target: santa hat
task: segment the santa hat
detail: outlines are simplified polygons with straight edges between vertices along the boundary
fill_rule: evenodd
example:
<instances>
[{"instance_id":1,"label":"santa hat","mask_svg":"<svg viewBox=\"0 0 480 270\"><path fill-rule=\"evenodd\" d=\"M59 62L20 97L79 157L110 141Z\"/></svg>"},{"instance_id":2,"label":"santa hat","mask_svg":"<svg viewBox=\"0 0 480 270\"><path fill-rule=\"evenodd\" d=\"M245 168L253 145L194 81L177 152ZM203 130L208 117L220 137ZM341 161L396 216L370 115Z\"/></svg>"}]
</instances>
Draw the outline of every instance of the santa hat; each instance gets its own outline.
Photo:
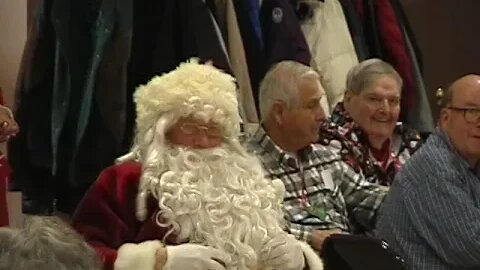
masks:
<instances>
[{"instance_id":1,"label":"santa hat","mask_svg":"<svg viewBox=\"0 0 480 270\"><path fill-rule=\"evenodd\" d=\"M171 113L179 117L186 117L192 115L202 118L207 121L211 120L222 128L226 137L235 137L239 135L241 121L238 109L235 80L232 76L221 71L210 64L201 64L194 58L185 63L182 63L174 70L161 76L157 76L152 79L145 85L138 87L134 95L134 100L136 104L136 111L137 115L136 122L138 130L148 129L155 125L156 122L162 114Z\"/></svg>"}]
</instances>

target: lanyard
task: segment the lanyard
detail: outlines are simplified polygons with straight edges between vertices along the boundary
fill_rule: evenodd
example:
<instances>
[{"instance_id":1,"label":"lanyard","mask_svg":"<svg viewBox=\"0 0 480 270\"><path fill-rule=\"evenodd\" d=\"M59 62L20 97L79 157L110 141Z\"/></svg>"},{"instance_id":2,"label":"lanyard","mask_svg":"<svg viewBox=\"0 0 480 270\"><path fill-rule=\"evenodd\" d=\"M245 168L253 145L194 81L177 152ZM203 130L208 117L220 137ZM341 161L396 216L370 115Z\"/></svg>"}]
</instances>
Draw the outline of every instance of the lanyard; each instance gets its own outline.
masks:
<instances>
[{"instance_id":1,"label":"lanyard","mask_svg":"<svg viewBox=\"0 0 480 270\"><path fill-rule=\"evenodd\" d=\"M305 178L303 165L301 160L299 159L298 158L298 163L299 167L300 175L302 181L301 200L301 204L303 208L306 208L310 207L310 203L307 194L306 183Z\"/></svg>"},{"instance_id":2,"label":"lanyard","mask_svg":"<svg viewBox=\"0 0 480 270\"><path fill-rule=\"evenodd\" d=\"M325 206L319 206L317 203L316 205L312 207L308 197L305 178L304 169L300 159L299 160L299 168L300 174L302 181L301 202L301 207L307 211L309 215L313 216L323 221L325 221L328 215L326 211Z\"/></svg>"}]
</instances>

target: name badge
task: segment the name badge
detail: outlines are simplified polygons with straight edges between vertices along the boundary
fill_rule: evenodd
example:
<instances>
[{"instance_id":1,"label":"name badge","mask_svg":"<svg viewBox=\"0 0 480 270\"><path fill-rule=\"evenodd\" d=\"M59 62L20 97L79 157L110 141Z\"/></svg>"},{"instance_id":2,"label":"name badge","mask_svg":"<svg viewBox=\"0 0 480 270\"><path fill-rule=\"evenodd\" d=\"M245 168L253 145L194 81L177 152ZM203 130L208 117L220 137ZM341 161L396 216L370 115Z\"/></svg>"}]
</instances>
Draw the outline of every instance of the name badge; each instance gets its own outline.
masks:
<instances>
[{"instance_id":1,"label":"name badge","mask_svg":"<svg viewBox=\"0 0 480 270\"><path fill-rule=\"evenodd\" d=\"M321 173L322 179L326 188L333 191L334 189L335 191L335 185L333 181L332 175L330 171L331 170L323 170Z\"/></svg>"}]
</instances>

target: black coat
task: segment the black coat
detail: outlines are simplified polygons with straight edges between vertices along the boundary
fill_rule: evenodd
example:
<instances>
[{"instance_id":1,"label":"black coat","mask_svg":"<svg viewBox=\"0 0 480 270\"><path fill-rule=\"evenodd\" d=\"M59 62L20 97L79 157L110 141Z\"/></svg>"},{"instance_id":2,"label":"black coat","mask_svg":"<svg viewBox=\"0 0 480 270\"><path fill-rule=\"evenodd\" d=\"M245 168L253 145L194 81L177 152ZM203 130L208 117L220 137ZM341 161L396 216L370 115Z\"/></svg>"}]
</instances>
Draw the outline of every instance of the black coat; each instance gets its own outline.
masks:
<instances>
[{"instance_id":1,"label":"black coat","mask_svg":"<svg viewBox=\"0 0 480 270\"><path fill-rule=\"evenodd\" d=\"M302 31L294 10L288 0L264 0L261 7L260 16L267 63L268 66L284 60L293 60L309 66L310 65L311 57L310 51L304 35Z\"/></svg>"}]
</instances>

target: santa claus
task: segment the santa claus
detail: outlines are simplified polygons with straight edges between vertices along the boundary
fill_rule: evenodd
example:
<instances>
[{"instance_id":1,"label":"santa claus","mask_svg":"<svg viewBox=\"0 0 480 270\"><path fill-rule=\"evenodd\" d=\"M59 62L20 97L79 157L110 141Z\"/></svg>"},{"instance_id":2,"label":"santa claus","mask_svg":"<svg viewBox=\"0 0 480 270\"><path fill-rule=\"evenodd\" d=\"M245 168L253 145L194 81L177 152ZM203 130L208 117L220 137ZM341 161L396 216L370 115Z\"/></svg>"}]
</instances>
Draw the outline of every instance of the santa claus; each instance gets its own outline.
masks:
<instances>
[{"instance_id":1,"label":"santa claus","mask_svg":"<svg viewBox=\"0 0 480 270\"><path fill-rule=\"evenodd\" d=\"M277 269L282 270L323 269L321 261L309 246L284 232L282 211L283 189L281 182L267 180L257 158L247 153L238 140L240 134L238 106L234 78L208 64L200 64L193 59L169 73L152 79L149 83L138 88L134 96L137 113L137 131L132 153L120 159L121 163L105 170L83 199L73 217L73 225L97 251L104 263L106 269L145 270L202 269Z\"/></svg>"}]
</instances>

